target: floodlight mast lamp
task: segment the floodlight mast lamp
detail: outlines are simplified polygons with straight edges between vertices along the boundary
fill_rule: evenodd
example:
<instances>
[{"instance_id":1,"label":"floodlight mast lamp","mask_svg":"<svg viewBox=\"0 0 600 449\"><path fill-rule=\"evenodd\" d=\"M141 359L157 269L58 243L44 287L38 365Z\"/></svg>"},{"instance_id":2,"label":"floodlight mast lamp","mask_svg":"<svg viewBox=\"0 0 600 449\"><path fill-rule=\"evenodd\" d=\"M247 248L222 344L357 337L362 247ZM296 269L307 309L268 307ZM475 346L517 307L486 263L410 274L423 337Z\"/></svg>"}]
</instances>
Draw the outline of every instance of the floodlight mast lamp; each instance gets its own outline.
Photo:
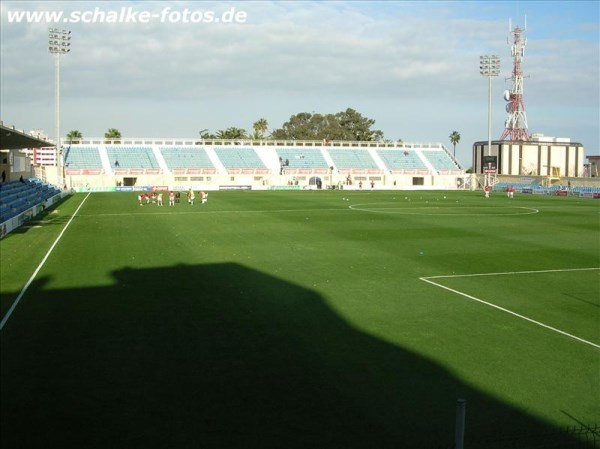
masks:
<instances>
[{"instance_id":1,"label":"floodlight mast lamp","mask_svg":"<svg viewBox=\"0 0 600 449\"><path fill-rule=\"evenodd\" d=\"M55 109L54 113L55 123L55 134L56 138L55 142L57 153L57 162L59 174L59 182L61 186L65 185L65 179L63 153L61 142L60 129L60 56L70 52L71 31L67 30L63 30L56 28L49 28L49 36L48 47L49 53L54 54L55 70L55 84L54 88L55 100Z\"/></svg>"},{"instance_id":2,"label":"floodlight mast lamp","mask_svg":"<svg viewBox=\"0 0 600 449\"><path fill-rule=\"evenodd\" d=\"M500 58L496 55L482 55L480 58L480 75L488 77L488 139L487 156L491 155L491 119L492 85L492 77L498 76L500 72ZM486 185L489 185L489 174L486 173L485 177Z\"/></svg>"}]
</instances>

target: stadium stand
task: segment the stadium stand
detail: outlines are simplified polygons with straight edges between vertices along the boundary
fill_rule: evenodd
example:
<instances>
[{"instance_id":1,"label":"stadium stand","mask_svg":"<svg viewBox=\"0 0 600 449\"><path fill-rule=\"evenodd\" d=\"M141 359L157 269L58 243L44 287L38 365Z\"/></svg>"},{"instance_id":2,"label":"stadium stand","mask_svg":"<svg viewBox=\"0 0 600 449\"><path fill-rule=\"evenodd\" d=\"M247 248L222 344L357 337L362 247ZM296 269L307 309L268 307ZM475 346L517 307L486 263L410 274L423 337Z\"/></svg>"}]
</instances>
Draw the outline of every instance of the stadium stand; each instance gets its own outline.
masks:
<instances>
[{"instance_id":1,"label":"stadium stand","mask_svg":"<svg viewBox=\"0 0 600 449\"><path fill-rule=\"evenodd\" d=\"M16 216L34 206L43 203L51 197L60 193L60 190L37 179L29 179L22 182L18 181L11 181L3 183L0 190L0 223Z\"/></svg>"},{"instance_id":2,"label":"stadium stand","mask_svg":"<svg viewBox=\"0 0 600 449\"><path fill-rule=\"evenodd\" d=\"M341 169L377 169L379 168L369 153L367 149L339 148L328 148L328 152L332 159L336 168Z\"/></svg>"},{"instance_id":3,"label":"stadium stand","mask_svg":"<svg viewBox=\"0 0 600 449\"><path fill-rule=\"evenodd\" d=\"M504 181L496 183L493 187L493 190L497 192L505 192L507 187L510 186L514 187L516 191L521 192L526 189L533 192L552 194L558 191L566 191L573 195L586 194L593 194L600 193L600 186L582 185L575 185L571 186L557 183L553 185L547 186L541 185L539 182L533 181L529 183L517 182L508 182Z\"/></svg>"},{"instance_id":4,"label":"stadium stand","mask_svg":"<svg viewBox=\"0 0 600 449\"><path fill-rule=\"evenodd\" d=\"M254 149L250 147L229 146L225 147L221 146L215 146L214 151L223 164L226 169L266 169L266 167Z\"/></svg>"},{"instance_id":5,"label":"stadium stand","mask_svg":"<svg viewBox=\"0 0 600 449\"><path fill-rule=\"evenodd\" d=\"M360 177L374 178L380 188L387 184L397 183L413 186L413 175L464 175L464 170L441 144L404 144L372 142L366 144L358 143L333 144L329 142L271 141L257 143L240 141L217 141L203 142L181 139L133 139L111 144L101 139L89 139L72 145L65 152L64 174L68 177L66 184L75 189L115 185L119 187L159 184L203 183L216 186L240 183L245 186L253 184L256 188L287 185L292 181L311 186L312 175L322 175L321 182L332 183L332 176L343 175L346 180L356 181ZM455 185L444 179L435 185ZM385 179L376 177L388 172L393 176ZM241 175L234 179L229 175ZM161 179L151 178L157 174ZM40 178L48 178L43 173ZM198 175L211 175L204 178Z\"/></svg>"},{"instance_id":6,"label":"stadium stand","mask_svg":"<svg viewBox=\"0 0 600 449\"><path fill-rule=\"evenodd\" d=\"M445 150L422 150L422 153L428 160L436 170L455 170L460 169Z\"/></svg>"},{"instance_id":7,"label":"stadium stand","mask_svg":"<svg viewBox=\"0 0 600 449\"><path fill-rule=\"evenodd\" d=\"M65 152L65 168L72 169L103 169L98 147L93 147L71 146Z\"/></svg>"},{"instance_id":8,"label":"stadium stand","mask_svg":"<svg viewBox=\"0 0 600 449\"><path fill-rule=\"evenodd\" d=\"M110 163L112 168L122 168L127 169L132 168L155 169L160 168L159 164L154 155L151 147L147 147L106 145L106 149Z\"/></svg>"},{"instance_id":9,"label":"stadium stand","mask_svg":"<svg viewBox=\"0 0 600 449\"><path fill-rule=\"evenodd\" d=\"M573 192L580 193L600 193L600 187L596 186L574 186L576 187L572 187L571 191Z\"/></svg>"},{"instance_id":10,"label":"stadium stand","mask_svg":"<svg viewBox=\"0 0 600 449\"><path fill-rule=\"evenodd\" d=\"M289 165L284 166L288 169L327 169L328 167L327 163L322 154L320 149L316 148L284 147L276 148L277 155L283 163L289 162Z\"/></svg>"},{"instance_id":11,"label":"stadium stand","mask_svg":"<svg viewBox=\"0 0 600 449\"><path fill-rule=\"evenodd\" d=\"M170 147L160 146L159 149L166 163L169 170L176 169L188 169L207 168L214 169L214 166L203 147Z\"/></svg>"},{"instance_id":12,"label":"stadium stand","mask_svg":"<svg viewBox=\"0 0 600 449\"><path fill-rule=\"evenodd\" d=\"M534 188L538 186L530 183L518 183L502 182L498 182L493 186L493 190L496 191L505 191L508 186L512 186L517 190L521 190L525 188Z\"/></svg>"},{"instance_id":13,"label":"stadium stand","mask_svg":"<svg viewBox=\"0 0 600 449\"><path fill-rule=\"evenodd\" d=\"M418 155L415 150L397 149L378 149L377 153L385 164L389 170L428 170L427 166L423 162Z\"/></svg>"}]
</instances>

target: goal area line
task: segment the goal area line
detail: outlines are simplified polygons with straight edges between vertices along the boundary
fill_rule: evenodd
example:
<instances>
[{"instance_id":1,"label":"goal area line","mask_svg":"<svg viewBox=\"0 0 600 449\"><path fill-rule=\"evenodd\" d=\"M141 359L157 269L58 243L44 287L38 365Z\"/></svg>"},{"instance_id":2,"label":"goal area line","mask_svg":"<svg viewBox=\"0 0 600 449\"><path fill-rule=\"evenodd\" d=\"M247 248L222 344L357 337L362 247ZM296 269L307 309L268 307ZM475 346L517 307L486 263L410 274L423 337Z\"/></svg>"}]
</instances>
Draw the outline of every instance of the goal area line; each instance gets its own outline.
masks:
<instances>
[{"instance_id":1,"label":"goal area line","mask_svg":"<svg viewBox=\"0 0 600 449\"><path fill-rule=\"evenodd\" d=\"M466 274L460 275L448 275L424 277L419 277L420 280L458 295L496 309L531 323L575 340L581 343L600 349L600 345L581 338L561 330L525 316L505 308L468 294L441 284L432 280L435 279L445 279L465 277L492 276L528 274L550 273L555 272L584 271L600 270L600 268L580 268L578 269L563 269L547 270L527 271L511 272L489 273Z\"/></svg>"}]
</instances>

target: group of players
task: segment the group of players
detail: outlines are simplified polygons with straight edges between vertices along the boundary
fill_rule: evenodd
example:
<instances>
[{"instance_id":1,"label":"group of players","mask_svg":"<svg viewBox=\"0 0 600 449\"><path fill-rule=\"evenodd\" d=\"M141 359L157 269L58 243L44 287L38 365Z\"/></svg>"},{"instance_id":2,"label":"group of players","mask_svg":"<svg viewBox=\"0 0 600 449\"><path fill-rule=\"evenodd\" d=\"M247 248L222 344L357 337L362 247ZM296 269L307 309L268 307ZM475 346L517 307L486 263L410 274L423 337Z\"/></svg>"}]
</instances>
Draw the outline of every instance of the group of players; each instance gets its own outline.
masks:
<instances>
[{"instance_id":1,"label":"group of players","mask_svg":"<svg viewBox=\"0 0 600 449\"><path fill-rule=\"evenodd\" d=\"M513 198L515 190L514 186L510 185L506 187L505 191L507 195L508 198ZM490 194L492 190L492 186L488 185L485 185L484 189L485 197L488 198L490 197Z\"/></svg>"},{"instance_id":2,"label":"group of players","mask_svg":"<svg viewBox=\"0 0 600 449\"><path fill-rule=\"evenodd\" d=\"M187 193L187 198L188 204L193 205L194 205L195 198L195 194L193 190L189 189ZM203 191L199 191L198 194L201 200L201 204L206 204L208 200L208 193ZM172 192L170 192L171 196Z\"/></svg>"},{"instance_id":3,"label":"group of players","mask_svg":"<svg viewBox=\"0 0 600 449\"><path fill-rule=\"evenodd\" d=\"M138 202L140 206L155 204L159 206L163 206L163 192L159 191L160 192L144 193L138 194ZM173 206L177 203L180 203L181 194L178 192L169 191L168 195L169 201L169 206ZM187 193L187 201L189 205L194 205L196 196L193 190L189 189ZM206 204L208 200L208 193L201 190L198 194L202 204Z\"/></svg>"}]
</instances>

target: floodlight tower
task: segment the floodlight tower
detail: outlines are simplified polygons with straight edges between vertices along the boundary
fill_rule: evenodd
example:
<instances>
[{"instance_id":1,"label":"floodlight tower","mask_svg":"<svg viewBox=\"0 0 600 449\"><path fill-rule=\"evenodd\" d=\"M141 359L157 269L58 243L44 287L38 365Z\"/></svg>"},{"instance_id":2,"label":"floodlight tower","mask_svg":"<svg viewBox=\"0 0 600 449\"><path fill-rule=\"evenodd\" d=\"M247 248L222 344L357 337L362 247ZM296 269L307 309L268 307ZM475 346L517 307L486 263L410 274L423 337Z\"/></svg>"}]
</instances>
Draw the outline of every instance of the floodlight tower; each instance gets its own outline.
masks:
<instances>
[{"instance_id":1,"label":"floodlight tower","mask_svg":"<svg viewBox=\"0 0 600 449\"><path fill-rule=\"evenodd\" d=\"M508 115L505 124L505 129L500 139L501 140L528 141L530 136L529 136L527 120L523 100L523 74L521 68L521 64L523 60L526 43L526 39L522 39L522 34L526 29L526 21L523 29L517 26L511 30L511 23L509 19L509 33L513 35L513 43L511 47L511 54L513 59L512 84L512 89L504 92L504 97L507 102L506 109ZM510 44L509 37L506 42Z\"/></svg>"},{"instance_id":2,"label":"floodlight tower","mask_svg":"<svg viewBox=\"0 0 600 449\"><path fill-rule=\"evenodd\" d=\"M492 112L491 108L492 88L492 78L498 76L500 72L500 58L496 55L482 55L480 58L480 75L488 77L488 140L487 153L489 157L491 154L491 128ZM489 186L490 182L489 174L486 172L485 179L485 184Z\"/></svg>"},{"instance_id":3,"label":"floodlight tower","mask_svg":"<svg viewBox=\"0 0 600 449\"><path fill-rule=\"evenodd\" d=\"M55 131L56 139L55 143L57 152L57 163L59 171L59 182L62 187L65 182L63 154L60 132L60 56L70 52L70 48L71 31L67 30L61 30L57 28L49 28L49 36L48 47L49 53L54 54L55 64L55 109L54 113L55 121Z\"/></svg>"}]
</instances>

